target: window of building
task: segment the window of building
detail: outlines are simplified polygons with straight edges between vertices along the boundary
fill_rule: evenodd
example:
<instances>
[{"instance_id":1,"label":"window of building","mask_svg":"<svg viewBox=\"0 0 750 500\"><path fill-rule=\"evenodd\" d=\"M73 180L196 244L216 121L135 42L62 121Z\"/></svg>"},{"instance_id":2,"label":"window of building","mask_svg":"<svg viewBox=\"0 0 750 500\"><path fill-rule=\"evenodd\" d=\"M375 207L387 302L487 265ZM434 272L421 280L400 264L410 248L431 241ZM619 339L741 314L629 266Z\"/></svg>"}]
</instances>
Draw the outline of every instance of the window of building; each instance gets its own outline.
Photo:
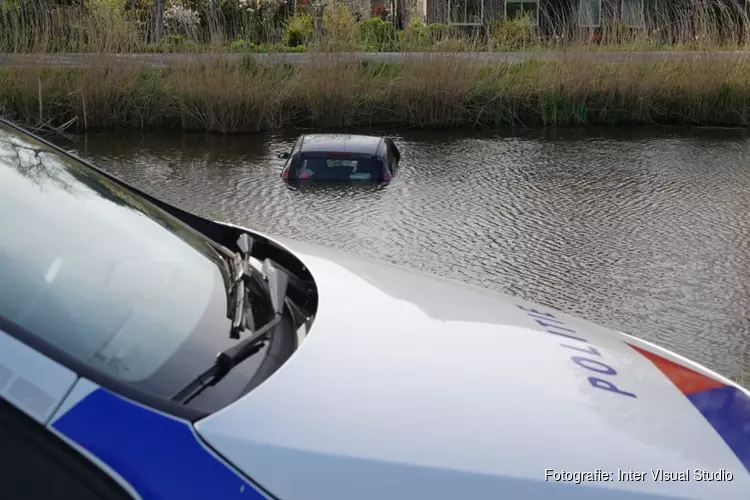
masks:
<instances>
[{"instance_id":1,"label":"window of building","mask_svg":"<svg viewBox=\"0 0 750 500\"><path fill-rule=\"evenodd\" d=\"M601 25L601 0L579 0L578 5L578 25L582 27L597 27Z\"/></svg>"},{"instance_id":2,"label":"window of building","mask_svg":"<svg viewBox=\"0 0 750 500\"><path fill-rule=\"evenodd\" d=\"M505 18L510 20L518 18L522 16L527 16L531 18L536 26L538 25L539 17L539 5L538 0L505 0Z\"/></svg>"},{"instance_id":3,"label":"window of building","mask_svg":"<svg viewBox=\"0 0 750 500\"><path fill-rule=\"evenodd\" d=\"M641 27L645 26L644 13L644 0L622 0L621 21L626 25L632 27Z\"/></svg>"},{"instance_id":4,"label":"window of building","mask_svg":"<svg viewBox=\"0 0 750 500\"><path fill-rule=\"evenodd\" d=\"M484 9L483 0L449 0L449 22L454 25L479 25L483 24L483 19Z\"/></svg>"}]
</instances>

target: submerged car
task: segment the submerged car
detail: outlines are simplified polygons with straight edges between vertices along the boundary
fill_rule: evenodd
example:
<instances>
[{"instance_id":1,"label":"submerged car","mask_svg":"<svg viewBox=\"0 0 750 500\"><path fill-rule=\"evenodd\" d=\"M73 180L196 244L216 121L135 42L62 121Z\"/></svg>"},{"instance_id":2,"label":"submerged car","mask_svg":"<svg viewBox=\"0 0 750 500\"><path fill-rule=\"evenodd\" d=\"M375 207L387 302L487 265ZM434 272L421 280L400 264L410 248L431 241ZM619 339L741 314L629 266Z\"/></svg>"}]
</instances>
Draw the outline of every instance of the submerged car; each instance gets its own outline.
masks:
<instances>
[{"instance_id":1,"label":"submerged car","mask_svg":"<svg viewBox=\"0 0 750 500\"><path fill-rule=\"evenodd\" d=\"M750 392L717 373L649 342L595 325L548 307L417 272L199 217L157 199L43 140L3 121L0 125L0 438L3 461L0 477L3 498L282 499L293 500L446 499L747 499L750 491Z\"/></svg>"},{"instance_id":2,"label":"submerged car","mask_svg":"<svg viewBox=\"0 0 750 500\"><path fill-rule=\"evenodd\" d=\"M300 136L290 152L279 154L279 158L287 160L280 175L286 182L293 183L301 181L329 182L360 181L389 182L395 173L400 159L400 153L393 140L387 137L378 137L362 135L338 134L309 134Z\"/></svg>"}]
</instances>

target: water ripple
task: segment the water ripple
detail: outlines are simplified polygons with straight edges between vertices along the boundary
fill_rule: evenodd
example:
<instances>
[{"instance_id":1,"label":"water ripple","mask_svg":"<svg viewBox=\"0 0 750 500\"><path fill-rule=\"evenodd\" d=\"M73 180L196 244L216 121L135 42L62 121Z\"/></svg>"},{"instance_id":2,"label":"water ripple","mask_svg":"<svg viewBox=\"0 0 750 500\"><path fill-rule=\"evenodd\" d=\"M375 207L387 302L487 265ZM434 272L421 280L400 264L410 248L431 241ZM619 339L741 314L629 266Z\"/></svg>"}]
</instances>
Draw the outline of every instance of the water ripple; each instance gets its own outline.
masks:
<instances>
[{"instance_id":1,"label":"water ripple","mask_svg":"<svg viewBox=\"0 0 750 500\"><path fill-rule=\"evenodd\" d=\"M275 154L291 147L294 137L213 138L204 136L89 136L85 145L75 145L95 161L138 186L184 208L212 218L226 220L266 232L343 249L535 300L662 344L731 376L750 371L750 298L750 140L741 136L698 136L692 132L637 134L622 131L571 137L561 134L554 137L491 135L476 136L456 133L408 133L395 137L402 151L403 163L393 182L385 188L356 186L288 188L279 179L281 164Z\"/></svg>"}]
</instances>

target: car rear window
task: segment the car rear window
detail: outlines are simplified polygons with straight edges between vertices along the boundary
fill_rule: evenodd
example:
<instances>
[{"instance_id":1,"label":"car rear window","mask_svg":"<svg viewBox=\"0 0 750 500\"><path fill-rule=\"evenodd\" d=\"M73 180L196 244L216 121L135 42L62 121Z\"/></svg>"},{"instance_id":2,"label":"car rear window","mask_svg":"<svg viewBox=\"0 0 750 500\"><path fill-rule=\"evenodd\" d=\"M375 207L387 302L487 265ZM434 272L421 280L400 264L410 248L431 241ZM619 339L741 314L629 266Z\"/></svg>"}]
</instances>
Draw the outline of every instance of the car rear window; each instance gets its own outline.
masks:
<instances>
[{"instance_id":1,"label":"car rear window","mask_svg":"<svg viewBox=\"0 0 750 500\"><path fill-rule=\"evenodd\" d=\"M368 158L364 159L348 158L306 158L302 160L296 174L298 180L337 181L362 180L382 180L383 176L383 168L382 164L379 160Z\"/></svg>"}]
</instances>

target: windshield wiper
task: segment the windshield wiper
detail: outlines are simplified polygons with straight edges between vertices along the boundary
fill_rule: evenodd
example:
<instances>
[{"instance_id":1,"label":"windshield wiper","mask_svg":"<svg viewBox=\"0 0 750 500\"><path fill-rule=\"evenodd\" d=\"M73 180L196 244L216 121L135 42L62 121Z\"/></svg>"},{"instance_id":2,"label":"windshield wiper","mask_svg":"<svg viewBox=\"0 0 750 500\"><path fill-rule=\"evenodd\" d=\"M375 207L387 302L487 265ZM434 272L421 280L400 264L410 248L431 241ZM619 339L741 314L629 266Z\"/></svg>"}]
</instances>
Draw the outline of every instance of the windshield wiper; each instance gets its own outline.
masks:
<instances>
[{"instance_id":1,"label":"windshield wiper","mask_svg":"<svg viewBox=\"0 0 750 500\"><path fill-rule=\"evenodd\" d=\"M256 329L249 296L251 289L250 285L254 281L263 294L270 294L268 287L266 276L252 265L250 261L254 240L246 233L242 233L236 243L239 251L235 252L212 240L209 244L219 255L224 264L228 279L227 288L227 317L233 321L230 330L230 338L239 339L241 331L248 330L252 333ZM273 267L283 272L287 277L287 281L294 286L293 278L289 272L277 263L273 262Z\"/></svg>"},{"instance_id":2,"label":"windshield wiper","mask_svg":"<svg viewBox=\"0 0 750 500\"><path fill-rule=\"evenodd\" d=\"M252 239L248 234L244 233L237 239L237 245L240 251L235 254L233 261L235 272L233 285L231 290L230 297L233 309L231 318L232 324L230 331L230 338L236 339L240 339L240 332L247 329L252 332L255 330L254 319L251 308L248 303L249 299L246 288L246 279L253 279L260 284L262 288L265 288L265 277L261 275L250 263L250 259L253 243Z\"/></svg>"},{"instance_id":3,"label":"windshield wiper","mask_svg":"<svg viewBox=\"0 0 750 500\"><path fill-rule=\"evenodd\" d=\"M267 259L263 262L263 273L260 278L267 287L274 314L273 318L248 337L218 354L213 365L197 377L170 399L179 403L186 404L203 392L206 388L216 384L228 374L233 367L245 360L260 350L265 344L271 331L282 320L288 283L288 275L276 267L271 260ZM236 306L235 311L235 319L243 314L244 306ZM234 287L241 286L244 295L244 281L241 276ZM241 259L249 264L248 254ZM239 302L244 303L244 297L240 295ZM247 269L243 263L243 277Z\"/></svg>"},{"instance_id":4,"label":"windshield wiper","mask_svg":"<svg viewBox=\"0 0 750 500\"><path fill-rule=\"evenodd\" d=\"M261 289L265 289L265 277L250 264L250 258L254 241L247 233L243 233L236 242L239 252L235 252L215 241L209 240L208 244L218 255L223 263L227 278L227 317L233 321L230 330L230 338L240 339L240 332L246 329L251 331L255 331L254 317L251 311L248 295L249 290L248 281L254 280L259 284Z\"/></svg>"}]
</instances>

